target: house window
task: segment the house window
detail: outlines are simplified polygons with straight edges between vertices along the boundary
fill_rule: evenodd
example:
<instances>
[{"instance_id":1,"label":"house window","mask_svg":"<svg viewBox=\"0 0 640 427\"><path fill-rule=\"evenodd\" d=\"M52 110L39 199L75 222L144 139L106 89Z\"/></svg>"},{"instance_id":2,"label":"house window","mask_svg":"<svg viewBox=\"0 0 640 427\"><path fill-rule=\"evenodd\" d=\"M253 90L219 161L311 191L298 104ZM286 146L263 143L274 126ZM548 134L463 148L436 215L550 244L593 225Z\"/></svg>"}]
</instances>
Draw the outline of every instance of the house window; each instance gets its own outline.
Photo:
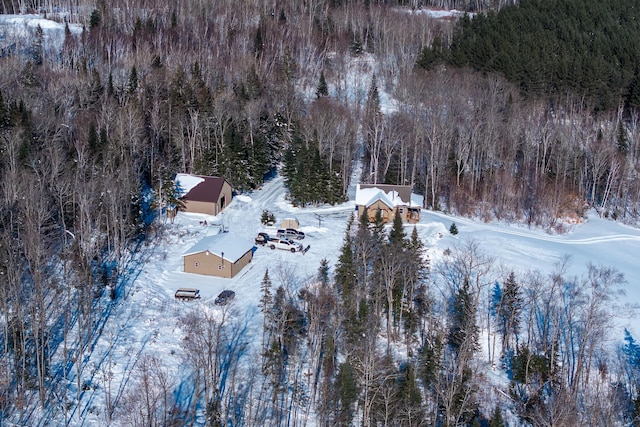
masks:
<instances>
[{"instance_id":1,"label":"house window","mask_svg":"<svg viewBox=\"0 0 640 427\"><path fill-rule=\"evenodd\" d=\"M194 267L197 268L199 268L199 262L195 261L194 263Z\"/></svg>"}]
</instances>

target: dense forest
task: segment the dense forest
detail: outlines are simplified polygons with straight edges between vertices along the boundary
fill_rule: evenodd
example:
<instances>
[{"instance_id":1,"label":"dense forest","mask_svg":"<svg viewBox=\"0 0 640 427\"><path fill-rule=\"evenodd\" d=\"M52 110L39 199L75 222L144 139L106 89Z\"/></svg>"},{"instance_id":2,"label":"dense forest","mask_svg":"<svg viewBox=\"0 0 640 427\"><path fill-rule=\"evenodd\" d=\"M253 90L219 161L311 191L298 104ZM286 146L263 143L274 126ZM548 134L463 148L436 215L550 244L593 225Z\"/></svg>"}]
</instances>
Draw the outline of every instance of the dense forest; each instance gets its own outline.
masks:
<instances>
[{"instance_id":1,"label":"dense forest","mask_svg":"<svg viewBox=\"0 0 640 427\"><path fill-rule=\"evenodd\" d=\"M447 49L440 41L426 49L418 63L422 68L433 68L436 64L445 62L458 67L467 66L484 73L499 73L518 86L524 95L550 97L552 101L559 102L553 97L563 97L568 92L584 95L586 104L596 111L614 110L620 104L637 107L640 99L638 73L640 53L636 40L640 32L639 11L624 0L604 2L560 2L542 0L525 2L517 7L505 7L497 13L480 14L472 18L468 15L459 21L459 28Z\"/></svg>"},{"instance_id":2,"label":"dense forest","mask_svg":"<svg viewBox=\"0 0 640 427\"><path fill-rule=\"evenodd\" d=\"M633 1L477 1L455 0L394 2L322 0L160 1L1 1L1 13L40 13L67 26L59 46L38 26L25 36L0 38L0 340L0 416L27 426L34 408L50 405L52 395L65 396L66 380L72 369L82 390L83 362L113 305L126 299L130 255L163 232L163 212L175 195L172 178L179 172L225 176L239 193L255 189L276 172L285 176L292 202L301 206L345 201L355 161L363 161L362 182L410 184L424 199L426 208L562 231L563 220L580 220L589 208L614 220L637 224L640 213L640 136L637 11ZM380 224L361 221L350 224L334 278L321 265L317 282L327 284L295 299L281 288L273 289L267 272L264 281L265 338L261 372L275 411L244 412L221 403L230 397L204 383L209 425L287 425L286 406L313 402L319 425L432 425L503 425L503 409L530 425L610 425L639 423L640 349L631 335L620 355L607 355L598 344L612 321L608 293L624 281L611 268L590 266L584 278L569 279L560 265L553 277L519 277L508 272L498 281L488 279L488 260L470 244L434 273L420 262L421 242L404 235L397 225L386 235ZM479 334L495 328L500 341L493 362L510 373L508 396L497 396L476 372ZM313 354L317 399L306 400L281 384L299 375L302 346ZM169 402L139 419L124 410L109 413L117 425L177 425ZM420 10L428 6L450 7L473 13L457 21L432 19ZM447 284L447 297L435 298L427 285L437 276ZM354 63L366 68L364 90L348 76ZM380 350L381 341L356 338L384 331L388 348ZM405 345L406 359L394 360L390 346ZM204 356L213 357L212 345L192 340ZM494 286L492 304L479 300L489 283ZM54 352L64 358L60 371L50 369ZM383 105L383 93L397 101L395 110ZM148 360L143 372L153 377L155 360Z\"/></svg>"}]
</instances>

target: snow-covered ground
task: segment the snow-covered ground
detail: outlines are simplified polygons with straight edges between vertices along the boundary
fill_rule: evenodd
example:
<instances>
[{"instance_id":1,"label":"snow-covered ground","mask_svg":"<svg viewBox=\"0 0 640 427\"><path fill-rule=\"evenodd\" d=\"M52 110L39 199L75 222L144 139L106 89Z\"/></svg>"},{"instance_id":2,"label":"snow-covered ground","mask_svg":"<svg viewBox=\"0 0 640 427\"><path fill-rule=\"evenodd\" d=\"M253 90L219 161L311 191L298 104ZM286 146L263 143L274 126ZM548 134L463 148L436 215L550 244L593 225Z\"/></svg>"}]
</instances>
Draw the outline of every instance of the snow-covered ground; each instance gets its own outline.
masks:
<instances>
[{"instance_id":1,"label":"snow-covered ground","mask_svg":"<svg viewBox=\"0 0 640 427\"><path fill-rule=\"evenodd\" d=\"M247 324L246 341L260 345L261 321L258 305L261 282L267 267L275 287L284 279L302 285L315 277L323 257L333 266L337 260L348 220L355 208L353 200L334 207L297 208L288 203L282 177L276 177L254 193L238 196L218 217L180 213L173 224L167 224L162 238L152 242L143 250L147 252L146 261L140 266L126 301L122 302L108 320L93 352L83 380L95 386L82 394L80 406L71 417L71 425L98 426L104 424L104 413L99 409L105 403L103 374L108 368L112 373L112 397L122 396L131 373L141 354L150 354L160 358L169 369L180 373L182 333L178 325L178 318L188 310L199 307L203 310L224 310L211 304L218 293L226 289L236 291L236 297L230 306L233 315ZM592 216L565 235L552 235L540 230L530 230L524 227L481 222L424 210L417 228L420 237L426 245L432 262L436 263L446 249L474 240L485 254L496 258L496 263L519 272L535 270L549 273L566 254L572 258L571 269L577 275L584 274L587 262L614 267L623 273L628 283L626 301L640 303L640 269L636 263L640 251L640 230ZM275 214L278 223L287 217L297 217L306 236L303 242L312 248L305 254L256 247L252 262L233 279L223 279L184 273L181 254L203 237L224 228L252 240L259 231L274 231L261 225L260 218L265 209ZM200 289L203 300L192 302L175 301L174 292L178 287L192 287ZM627 318L622 320L621 329L612 333L620 342L623 336L622 327L627 327L635 335L640 335L640 322ZM454 221L460 233L454 237L448 231ZM408 224L406 232L410 234L413 226Z\"/></svg>"},{"instance_id":2,"label":"snow-covered ground","mask_svg":"<svg viewBox=\"0 0 640 427\"><path fill-rule=\"evenodd\" d=\"M112 404L117 405L132 383L131 378L142 355L155 355L173 374L184 373L181 344L185 334L179 328L179 318L192 308L218 314L224 309L213 305L216 294L228 288L237 293L234 301L227 308L232 316L247 325L245 341L260 346L261 317L258 307L261 282L267 267L275 287L286 281L301 287L316 275L322 259L327 259L332 268L337 260L348 220L355 208L353 200L334 207L295 208L287 201L282 177L276 177L255 192L238 196L218 217L180 213L173 224L167 224L160 238L149 241L134 258L140 260L131 267L126 300L117 302L107 320L82 372L80 399L77 405L69 405L66 426L105 426L106 376L110 377ZM450 216L439 212L423 211L420 223L416 226L434 268L446 250L474 240L481 251L494 258L497 265L518 274L534 270L549 272L567 255L571 257L570 274L584 275L587 263L614 267L625 275L627 283L626 302L640 303L640 230L591 215L585 223L573 226L568 234L554 235L520 226L491 223ZM266 231L260 221L263 209L274 213L278 224L286 217L296 217L306 235L304 242L311 249L305 254L256 247L252 262L233 279L223 279L184 273L182 254L204 236L218 232L223 228L252 241L259 231ZM38 24L53 43L63 41L64 27L35 15L0 16L0 40L23 39L33 34ZM366 55L351 66L341 85L333 84L330 91L338 97L364 99L371 82L373 58ZM53 396L51 406L45 410L57 413L56 420L76 391L75 368L68 376L68 396ZM620 318L619 329L611 332L613 339L622 341L624 326L636 337L640 336L640 319ZM203 299L193 302L176 301L174 293L178 287L192 287L200 290ZM395 110L395 101L380 88L382 109L386 112ZM52 417L42 414L40 425L52 425ZM454 221L460 233L454 237L447 231ZM55 354L53 365L63 357ZM406 226L408 235L414 226ZM79 32L80 27L72 27L72 31ZM456 14L441 12L448 17Z\"/></svg>"},{"instance_id":3,"label":"snow-covered ground","mask_svg":"<svg viewBox=\"0 0 640 427\"><path fill-rule=\"evenodd\" d=\"M0 47L9 48L12 43L16 43L19 45L30 39L35 35L37 27L40 27L43 31L45 47L59 51L64 40L65 25L61 23L46 18L41 15L33 14L20 15L10 14L6 15L0 14ZM81 34L83 30L81 25L77 24L69 24L69 28L70 32L76 35Z\"/></svg>"}]
</instances>

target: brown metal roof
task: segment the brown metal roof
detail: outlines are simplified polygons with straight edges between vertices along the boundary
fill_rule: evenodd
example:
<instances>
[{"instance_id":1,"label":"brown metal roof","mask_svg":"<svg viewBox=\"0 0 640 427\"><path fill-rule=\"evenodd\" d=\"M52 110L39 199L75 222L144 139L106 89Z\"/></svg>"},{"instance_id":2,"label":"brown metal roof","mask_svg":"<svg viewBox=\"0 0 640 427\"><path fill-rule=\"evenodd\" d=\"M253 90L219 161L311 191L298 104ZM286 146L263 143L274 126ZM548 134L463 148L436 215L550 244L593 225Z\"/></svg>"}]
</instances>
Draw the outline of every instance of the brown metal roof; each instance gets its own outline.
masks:
<instances>
[{"instance_id":1,"label":"brown metal roof","mask_svg":"<svg viewBox=\"0 0 640 427\"><path fill-rule=\"evenodd\" d=\"M205 176L196 175L204 180L192 188L189 192L184 195L183 199L191 201L206 202L216 203L220 196L225 179L220 177Z\"/></svg>"}]
</instances>

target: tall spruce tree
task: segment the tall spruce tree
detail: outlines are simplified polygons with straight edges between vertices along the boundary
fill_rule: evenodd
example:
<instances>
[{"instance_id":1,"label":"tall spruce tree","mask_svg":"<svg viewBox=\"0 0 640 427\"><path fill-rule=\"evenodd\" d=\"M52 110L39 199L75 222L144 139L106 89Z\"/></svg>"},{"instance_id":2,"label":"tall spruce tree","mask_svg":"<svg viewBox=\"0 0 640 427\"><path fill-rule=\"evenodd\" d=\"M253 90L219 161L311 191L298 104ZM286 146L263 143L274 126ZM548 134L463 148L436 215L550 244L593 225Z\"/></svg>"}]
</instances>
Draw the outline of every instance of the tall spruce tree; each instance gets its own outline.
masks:
<instances>
[{"instance_id":1,"label":"tall spruce tree","mask_svg":"<svg viewBox=\"0 0 640 427\"><path fill-rule=\"evenodd\" d=\"M325 97L328 96L328 86L325 77L324 71L321 71L321 72L318 85L315 93L317 98Z\"/></svg>"},{"instance_id":2,"label":"tall spruce tree","mask_svg":"<svg viewBox=\"0 0 640 427\"><path fill-rule=\"evenodd\" d=\"M403 221L398 209L396 209L395 212L392 227L389 233L389 243L392 247L397 249L402 250L406 247L407 243L406 238L406 234L404 230Z\"/></svg>"},{"instance_id":3,"label":"tall spruce tree","mask_svg":"<svg viewBox=\"0 0 640 427\"><path fill-rule=\"evenodd\" d=\"M499 331L502 337L502 342L503 352L512 348L512 338L517 336L520 330L520 316L522 312L524 302L520 292L519 286L516 280L514 272L511 272L505 282L501 300L497 314Z\"/></svg>"},{"instance_id":4,"label":"tall spruce tree","mask_svg":"<svg viewBox=\"0 0 640 427\"><path fill-rule=\"evenodd\" d=\"M472 352L476 350L478 343L478 328L476 322L476 308L473 302L473 297L470 292L470 284L467 279L454 294L450 315L450 320L448 340L448 344L457 355L464 351Z\"/></svg>"}]
</instances>

